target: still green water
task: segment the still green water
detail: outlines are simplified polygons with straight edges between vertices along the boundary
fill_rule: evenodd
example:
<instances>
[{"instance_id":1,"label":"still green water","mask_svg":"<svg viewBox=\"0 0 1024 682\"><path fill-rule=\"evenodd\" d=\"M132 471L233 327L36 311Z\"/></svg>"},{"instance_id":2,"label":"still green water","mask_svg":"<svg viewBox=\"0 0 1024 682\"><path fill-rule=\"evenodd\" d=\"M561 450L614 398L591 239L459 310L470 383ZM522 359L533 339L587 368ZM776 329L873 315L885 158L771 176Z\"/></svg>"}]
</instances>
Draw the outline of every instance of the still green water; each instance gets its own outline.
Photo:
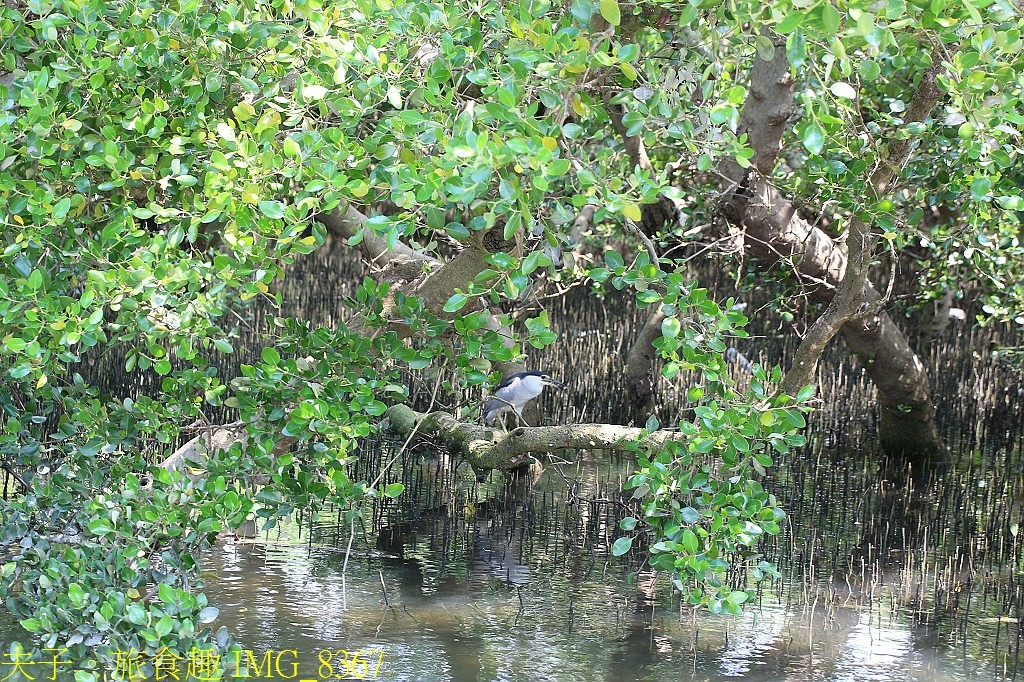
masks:
<instances>
[{"instance_id":1,"label":"still green water","mask_svg":"<svg viewBox=\"0 0 1024 682\"><path fill-rule=\"evenodd\" d=\"M237 545L221 547L209 555L208 593L221 609L221 622L227 623L259 660L267 652L297 651L281 657L285 674L297 663L300 678L323 678L326 671L337 669L341 648L369 662L369 675L389 680L667 680L678 679L717 680L741 677L747 680L929 680L970 679L981 672L976 661L944 659L905 618L863 608L807 609L789 610L772 600L740 618L704 615L680 617L678 609L637 608L635 591L617 574L576 579L543 571L523 572L519 586L496 576L490 563L476 558L469 579L425 591L414 569L389 560L349 563L346 591L338 558L293 547ZM387 586L391 607L385 606L379 576Z\"/></svg>"},{"instance_id":2,"label":"still green water","mask_svg":"<svg viewBox=\"0 0 1024 682\"><path fill-rule=\"evenodd\" d=\"M618 534L614 491L626 465L597 456L574 466L548 469L529 493L505 486L497 474L480 487L469 477L454 477L448 487L410 493L405 508L377 508L379 531L356 531L355 544L362 552L344 567L344 553L319 545L346 546L349 528L333 519L280 529L258 539L220 545L205 555L207 594L221 609L220 618L256 656L293 650L281 660L296 663L299 678L322 678L337 668L341 649L348 661L359 651L356 673L380 679L467 682L498 680L961 680L1010 678L1016 669L1017 625L997 620L1006 605L993 598L968 609L949 610L935 571L918 564L912 546L897 552L880 542L895 517L883 507L892 496L871 496L867 510L859 493L876 485L877 472L865 464L860 475L817 479L833 489L809 494L832 508L801 508L784 538L772 543L786 578L762 589L762 599L742 617L715 616L683 609L663 578L642 573L629 581L637 565L608 557L608 547ZM870 564L847 557L831 562L829 549L845 541L872 544L884 557ZM780 495L800 498L801 471L782 472ZM857 508L887 515L869 532ZM417 499L443 503L426 511L409 505ZM927 548L935 566L942 547ZM836 515L838 501L854 510ZM816 547L805 561L796 555ZM903 491L919 498L928 491Z\"/></svg>"},{"instance_id":3,"label":"still green water","mask_svg":"<svg viewBox=\"0 0 1024 682\"><path fill-rule=\"evenodd\" d=\"M227 626L248 652L243 661L261 679L305 681L349 678L466 682L530 680L777 680L806 681L1014 679L1017 669L1022 609L1018 533L1011 532L1022 475L975 468L943 473L941 486L898 484L872 464L872 457L798 460L776 471L770 486L787 502L791 519L782 537L765 542L765 556L781 565L783 580L761 586L761 599L741 617L716 616L683 608L664 578L639 571L642 557L610 558L608 548L618 535L619 489L629 463L587 452L578 463L548 466L534 486L512 486L498 473L480 485L465 466L458 472L428 456L406 456L397 468L408 487L398 501L378 500L354 529L333 511L247 538L228 539L202 553L202 580L211 604L221 609L213 627ZM0 642L16 638L17 627L0 619ZM345 562L350 535L353 552Z\"/></svg>"}]
</instances>

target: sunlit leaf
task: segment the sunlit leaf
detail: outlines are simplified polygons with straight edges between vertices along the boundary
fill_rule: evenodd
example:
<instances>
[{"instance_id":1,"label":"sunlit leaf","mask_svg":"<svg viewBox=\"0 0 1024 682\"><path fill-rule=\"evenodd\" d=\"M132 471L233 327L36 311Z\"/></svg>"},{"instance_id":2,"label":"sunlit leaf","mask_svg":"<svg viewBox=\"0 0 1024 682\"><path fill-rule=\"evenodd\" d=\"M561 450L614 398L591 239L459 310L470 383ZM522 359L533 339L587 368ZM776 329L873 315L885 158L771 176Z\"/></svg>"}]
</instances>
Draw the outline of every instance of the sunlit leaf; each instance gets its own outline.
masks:
<instances>
[{"instance_id":1,"label":"sunlit leaf","mask_svg":"<svg viewBox=\"0 0 1024 682\"><path fill-rule=\"evenodd\" d=\"M612 544L612 555L617 557L625 554L629 552L632 546L633 539L630 537L620 537Z\"/></svg>"},{"instance_id":2,"label":"sunlit leaf","mask_svg":"<svg viewBox=\"0 0 1024 682\"><path fill-rule=\"evenodd\" d=\"M835 96L847 99L856 99L857 94L853 87L848 83L839 81L832 84L829 89Z\"/></svg>"},{"instance_id":3,"label":"sunlit leaf","mask_svg":"<svg viewBox=\"0 0 1024 682\"><path fill-rule=\"evenodd\" d=\"M603 18L610 24L614 26L619 26L621 19L620 9L617 0L599 0L600 12Z\"/></svg>"}]
</instances>

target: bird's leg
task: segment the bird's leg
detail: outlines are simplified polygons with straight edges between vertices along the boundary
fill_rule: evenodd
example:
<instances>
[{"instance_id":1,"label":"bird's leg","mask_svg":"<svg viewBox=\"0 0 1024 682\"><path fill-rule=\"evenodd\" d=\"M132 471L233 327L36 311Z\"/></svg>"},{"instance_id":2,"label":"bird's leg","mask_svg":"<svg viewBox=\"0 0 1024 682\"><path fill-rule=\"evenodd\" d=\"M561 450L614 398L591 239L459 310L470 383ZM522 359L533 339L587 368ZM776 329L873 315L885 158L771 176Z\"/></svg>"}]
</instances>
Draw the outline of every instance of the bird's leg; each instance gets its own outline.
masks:
<instances>
[{"instance_id":1,"label":"bird's leg","mask_svg":"<svg viewBox=\"0 0 1024 682\"><path fill-rule=\"evenodd\" d=\"M518 426L528 427L529 425L524 419L519 409L514 408L513 411L517 418Z\"/></svg>"}]
</instances>

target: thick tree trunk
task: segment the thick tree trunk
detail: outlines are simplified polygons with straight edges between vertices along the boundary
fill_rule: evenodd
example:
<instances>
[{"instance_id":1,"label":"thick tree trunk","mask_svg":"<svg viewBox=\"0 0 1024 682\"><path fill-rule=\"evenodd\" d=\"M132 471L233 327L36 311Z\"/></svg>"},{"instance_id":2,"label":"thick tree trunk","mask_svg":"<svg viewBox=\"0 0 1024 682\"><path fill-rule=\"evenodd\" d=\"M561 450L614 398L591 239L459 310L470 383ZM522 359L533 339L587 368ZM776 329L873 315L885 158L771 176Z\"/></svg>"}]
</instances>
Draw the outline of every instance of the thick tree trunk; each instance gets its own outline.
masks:
<instances>
[{"instance_id":1,"label":"thick tree trunk","mask_svg":"<svg viewBox=\"0 0 1024 682\"><path fill-rule=\"evenodd\" d=\"M860 360L867 374L878 390L880 443L884 451L919 461L935 460L947 453L934 420L935 411L930 395L926 372L902 332L886 314L856 319L845 323L841 330L848 346Z\"/></svg>"},{"instance_id":2,"label":"thick tree trunk","mask_svg":"<svg viewBox=\"0 0 1024 682\"><path fill-rule=\"evenodd\" d=\"M845 254L830 237L800 217L794 205L769 182L781 147L781 137L792 110L792 83L784 46L778 45L772 60L756 62L751 74L750 93L740 119L740 131L746 131L755 154L752 162L756 171L742 168L730 159L719 168L727 183L724 211L731 223L742 228L747 249L766 263L788 262L811 286L815 297L829 306L805 337L783 382L781 391L792 394L810 382L820 355L835 333L841 331L854 354L860 359L879 392L881 443L886 452L922 459L939 457L946 452L936 427L926 371L902 333L885 313L876 310L863 314L865 308L877 308L881 297L867 279L868 266L878 237L865 222L854 219L850 224L849 254ZM869 182L877 198L886 194L909 153L909 146L899 141L892 143L888 162L875 170ZM940 94L935 85L937 67L926 72L908 110L907 121L923 120L934 106Z\"/></svg>"},{"instance_id":3,"label":"thick tree trunk","mask_svg":"<svg viewBox=\"0 0 1024 682\"><path fill-rule=\"evenodd\" d=\"M635 416L642 425L655 410L656 383L657 379L653 370L657 352L652 343L662 335L661 326L666 316L659 307L650 316L638 335L627 356L625 371L626 384L635 405Z\"/></svg>"},{"instance_id":4,"label":"thick tree trunk","mask_svg":"<svg viewBox=\"0 0 1024 682\"><path fill-rule=\"evenodd\" d=\"M666 316L659 308L651 314L639 333L627 357L625 371L627 388L635 406L635 415L639 423L644 423L655 410L657 377L654 373L654 363L657 353L652 343L661 336L661 325ZM657 203L641 205L641 222L636 228L640 239L644 242L653 263L659 264L658 252L650 238L665 228L666 224L678 225L680 213L677 205L669 197L661 195ZM623 122L621 107L609 103L608 108L613 125L623 140L625 149L634 167L654 173L654 169L645 148L642 137L629 135Z\"/></svg>"}]
</instances>

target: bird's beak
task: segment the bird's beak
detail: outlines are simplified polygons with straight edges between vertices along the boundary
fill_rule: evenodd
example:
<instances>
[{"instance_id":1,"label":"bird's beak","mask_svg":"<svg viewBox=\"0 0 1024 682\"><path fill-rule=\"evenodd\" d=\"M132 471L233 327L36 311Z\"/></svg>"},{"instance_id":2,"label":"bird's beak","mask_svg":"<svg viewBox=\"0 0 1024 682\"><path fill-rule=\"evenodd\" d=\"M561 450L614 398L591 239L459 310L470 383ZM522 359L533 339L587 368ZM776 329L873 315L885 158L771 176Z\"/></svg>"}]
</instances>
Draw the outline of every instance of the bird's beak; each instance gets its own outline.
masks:
<instances>
[{"instance_id":1,"label":"bird's beak","mask_svg":"<svg viewBox=\"0 0 1024 682\"><path fill-rule=\"evenodd\" d=\"M563 382L553 378L545 379L546 384L553 386L557 388L564 388L564 384Z\"/></svg>"}]
</instances>

